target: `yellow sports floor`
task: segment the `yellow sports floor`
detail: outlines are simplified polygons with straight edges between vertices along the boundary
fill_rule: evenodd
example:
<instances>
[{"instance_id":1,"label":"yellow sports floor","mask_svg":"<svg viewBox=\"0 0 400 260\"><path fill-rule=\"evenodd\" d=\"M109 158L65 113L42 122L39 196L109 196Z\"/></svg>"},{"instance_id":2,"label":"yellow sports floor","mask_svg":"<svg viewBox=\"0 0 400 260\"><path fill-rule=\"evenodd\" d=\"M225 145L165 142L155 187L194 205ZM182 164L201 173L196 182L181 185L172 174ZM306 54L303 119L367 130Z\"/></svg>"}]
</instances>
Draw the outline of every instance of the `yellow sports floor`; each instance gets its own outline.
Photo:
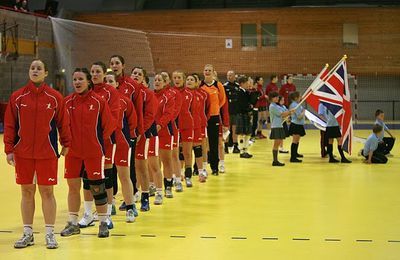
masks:
<instances>
[{"instance_id":1,"label":"yellow sports floor","mask_svg":"<svg viewBox=\"0 0 400 260\"><path fill-rule=\"evenodd\" d=\"M2 201L0 215L0 259L164 259L178 260L183 259L297 259L400 259L400 146L396 144L387 165L366 165L357 154L362 146L355 142L351 165L330 164L319 156L319 132L310 129L301 141L299 151L305 155L303 164L289 164L289 155L280 155L280 160L287 163L284 168L271 167L271 140L259 140L251 147L252 159L239 159L238 155L226 155L226 172L218 177L210 176L207 183L201 184L196 180L192 189L187 189L181 194L174 193L175 199L165 199L162 206L152 206L150 212L141 213L134 224L124 223L125 213L119 211L113 218L115 226L109 239L97 239L98 226L82 230L82 234L67 238L57 236L60 247L56 250L47 250L44 245L44 231L40 200L37 204L34 227L36 244L26 249L15 250L12 245L22 234L20 211L20 188L15 184L13 168L6 164L4 152L0 154L0 164L2 183L0 190ZM56 188L56 196L58 205L56 231L60 232L67 219L67 207L66 202L67 188L65 180L60 178L60 183ZM358 137L367 137L370 132L361 130L355 132ZM59 176L63 171L64 163L62 158L59 165ZM291 140L285 140L285 147L290 148ZM0 135L0 149L5 149ZM392 131L399 137L400 131Z\"/></svg>"}]
</instances>

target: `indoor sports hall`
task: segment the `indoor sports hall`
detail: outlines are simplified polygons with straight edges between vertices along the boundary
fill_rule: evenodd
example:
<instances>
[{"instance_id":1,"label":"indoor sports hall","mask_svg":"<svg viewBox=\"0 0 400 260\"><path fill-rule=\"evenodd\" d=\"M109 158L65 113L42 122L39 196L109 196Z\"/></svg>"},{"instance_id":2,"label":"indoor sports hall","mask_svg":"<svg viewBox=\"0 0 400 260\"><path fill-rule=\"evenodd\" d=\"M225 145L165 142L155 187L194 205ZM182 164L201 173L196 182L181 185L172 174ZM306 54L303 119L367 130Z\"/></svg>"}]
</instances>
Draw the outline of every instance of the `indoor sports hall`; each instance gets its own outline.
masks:
<instances>
[{"instance_id":1,"label":"indoor sports hall","mask_svg":"<svg viewBox=\"0 0 400 260\"><path fill-rule=\"evenodd\" d=\"M227 0L0 0L0 162L2 206L0 212L0 259L110 259L124 258L147 259L400 259L400 152L397 138L400 134L400 6L397 1ZM119 132L126 136L128 162L119 165ZM99 85L110 95L109 99L95 92ZM113 90L117 99L116 118L111 102ZM100 154L97 166L91 165L94 150ZM70 177L73 162L79 176ZM196 131L201 128L203 132L198 145ZM107 156L109 151L113 158L108 169ZM128 109L134 110L135 118L128 116ZM94 103L98 114L90 114ZM83 190L82 181L91 187ZM130 85L135 90L127 96Z\"/></svg>"}]
</instances>

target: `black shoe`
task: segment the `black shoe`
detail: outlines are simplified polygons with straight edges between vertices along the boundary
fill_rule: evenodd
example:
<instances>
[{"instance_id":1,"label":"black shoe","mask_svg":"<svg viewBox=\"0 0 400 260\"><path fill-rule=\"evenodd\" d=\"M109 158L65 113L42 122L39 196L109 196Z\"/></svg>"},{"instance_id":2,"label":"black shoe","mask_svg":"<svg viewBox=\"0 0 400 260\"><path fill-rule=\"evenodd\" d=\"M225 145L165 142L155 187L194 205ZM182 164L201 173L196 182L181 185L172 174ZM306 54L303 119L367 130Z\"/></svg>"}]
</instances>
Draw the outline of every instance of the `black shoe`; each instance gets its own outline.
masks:
<instances>
[{"instance_id":1,"label":"black shoe","mask_svg":"<svg viewBox=\"0 0 400 260\"><path fill-rule=\"evenodd\" d=\"M233 153L238 154L236 153L240 153L240 149L236 146L234 146Z\"/></svg>"},{"instance_id":2,"label":"black shoe","mask_svg":"<svg viewBox=\"0 0 400 260\"><path fill-rule=\"evenodd\" d=\"M251 158L254 156L246 152L241 154L240 153L240 158Z\"/></svg>"},{"instance_id":3,"label":"black shoe","mask_svg":"<svg viewBox=\"0 0 400 260\"><path fill-rule=\"evenodd\" d=\"M279 150L279 154L280 153L286 154L290 152L289 151L282 149L284 150Z\"/></svg>"},{"instance_id":4,"label":"black shoe","mask_svg":"<svg viewBox=\"0 0 400 260\"><path fill-rule=\"evenodd\" d=\"M303 161L296 158L292 158L291 157L290 162L295 163L300 163Z\"/></svg>"},{"instance_id":5,"label":"black shoe","mask_svg":"<svg viewBox=\"0 0 400 260\"><path fill-rule=\"evenodd\" d=\"M225 154L229 154L229 151L227 146L226 145L224 149L225 153Z\"/></svg>"},{"instance_id":6,"label":"black shoe","mask_svg":"<svg viewBox=\"0 0 400 260\"><path fill-rule=\"evenodd\" d=\"M298 158L302 158L305 157L301 154L297 154L296 157Z\"/></svg>"},{"instance_id":7,"label":"black shoe","mask_svg":"<svg viewBox=\"0 0 400 260\"><path fill-rule=\"evenodd\" d=\"M329 163L339 163L339 160L337 160L334 158L330 158L329 161Z\"/></svg>"},{"instance_id":8,"label":"black shoe","mask_svg":"<svg viewBox=\"0 0 400 260\"><path fill-rule=\"evenodd\" d=\"M194 169L193 172L193 176L195 176L199 175L198 169Z\"/></svg>"},{"instance_id":9,"label":"black shoe","mask_svg":"<svg viewBox=\"0 0 400 260\"><path fill-rule=\"evenodd\" d=\"M346 158L342 158L341 161L341 163L352 163L352 161L351 161Z\"/></svg>"},{"instance_id":10,"label":"black shoe","mask_svg":"<svg viewBox=\"0 0 400 260\"><path fill-rule=\"evenodd\" d=\"M274 161L272 164L272 166L284 166L285 164L278 161Z\"/></svg>"},{"instance_id":11,"label":"black shoe","mask_svg":"<svg viewBox=\"0 0 400 260\"><path fill-rule=\"evenodd\" d=\"M212 170L212 175L216 176L220 175L219 174L218 170Z\"/></svg>"}]
</instances>

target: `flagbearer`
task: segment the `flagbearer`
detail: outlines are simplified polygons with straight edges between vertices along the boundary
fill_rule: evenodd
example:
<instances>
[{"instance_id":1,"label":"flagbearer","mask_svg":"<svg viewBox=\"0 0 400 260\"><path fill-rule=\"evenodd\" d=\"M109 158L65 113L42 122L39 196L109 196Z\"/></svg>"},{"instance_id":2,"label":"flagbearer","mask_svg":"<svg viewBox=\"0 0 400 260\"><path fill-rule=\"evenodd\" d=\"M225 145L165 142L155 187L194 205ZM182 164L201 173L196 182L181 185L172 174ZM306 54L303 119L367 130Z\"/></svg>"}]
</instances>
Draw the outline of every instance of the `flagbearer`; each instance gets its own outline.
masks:
<instances>
[{"instance_id":1,"label":"flagbearer","mask_svg":"<svg viewBox=\"0 0 400 260\"><path fill-rule=\"evenodd\" d=\"M338 145L338 150L340 154L342 163L351 163L351 161L346 158L343 152L342 145L341 146L342 140L341 136L342 137L340 128L338 123L334 115L329 111L325 105L321 105L320 104L318 113L321 119L325 120L327 123L325 135L326 133L328 140L327 153L329 156L329 163L338 163L339 161L334 158L333 151L333 143L335 138L336 138Z\"/></svg>"}]
</instances>

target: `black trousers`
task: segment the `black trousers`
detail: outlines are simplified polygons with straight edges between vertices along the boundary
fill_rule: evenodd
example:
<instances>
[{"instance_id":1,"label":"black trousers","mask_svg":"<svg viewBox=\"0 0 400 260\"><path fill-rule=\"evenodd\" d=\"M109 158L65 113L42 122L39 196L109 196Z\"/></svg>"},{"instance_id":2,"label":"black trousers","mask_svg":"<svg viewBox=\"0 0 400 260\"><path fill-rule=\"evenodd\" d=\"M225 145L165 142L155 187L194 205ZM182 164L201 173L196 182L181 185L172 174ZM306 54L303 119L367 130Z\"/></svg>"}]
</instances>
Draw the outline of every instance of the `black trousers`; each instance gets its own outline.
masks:
<instances>
[{"instance_id":1,"label":"black trousers","mask_svg":"<svg viewBox=\"0 0 400 260\"><path fill-rule=\"evenodd\" d=\"M220 121L219 116L211 116L209 120L208 121L207 131L209 144L209 158L210 166L213 171L218 171L219 157L219 153L218 149L219 145L219 127Z\"/></svg>"},{"instance_id":2,"label":"black trousers","mask_svg":"<svg viewBox=\"0 0 400 260\"><path fill-rule=\"evenodd\" d=\"M382 153L377 150L375 152L374 150L371 160L371 162L377 164L383 164L387 163L388 160L386 156ZM367 159L368 159L368 154L367 156L363 156Z\"/></svg>"},{"instance_id":3,"label":"black trousers","mask_svg":"<svg viewBox=\"0 0 400 260\"><path fill-rule=\"evenodd\" d=\"M385 155L389 154L393 147L395 142L395 139L390 137L384 137L383 139L383 143L380 143L378 147L377 151L383 153Z\"/></svg>"},{"instance_id":4,"label":"black trousers","mask_svg":"<svg viewBox=\"0 0 400 260\"><path fill-rule=\"evenodd\" d=\"M256 136L257 132L258 124L258 110L253 110L252 113L253 117L252 115L252 130L251 135L252 137Z\"/></svg>"}]
</instances>

